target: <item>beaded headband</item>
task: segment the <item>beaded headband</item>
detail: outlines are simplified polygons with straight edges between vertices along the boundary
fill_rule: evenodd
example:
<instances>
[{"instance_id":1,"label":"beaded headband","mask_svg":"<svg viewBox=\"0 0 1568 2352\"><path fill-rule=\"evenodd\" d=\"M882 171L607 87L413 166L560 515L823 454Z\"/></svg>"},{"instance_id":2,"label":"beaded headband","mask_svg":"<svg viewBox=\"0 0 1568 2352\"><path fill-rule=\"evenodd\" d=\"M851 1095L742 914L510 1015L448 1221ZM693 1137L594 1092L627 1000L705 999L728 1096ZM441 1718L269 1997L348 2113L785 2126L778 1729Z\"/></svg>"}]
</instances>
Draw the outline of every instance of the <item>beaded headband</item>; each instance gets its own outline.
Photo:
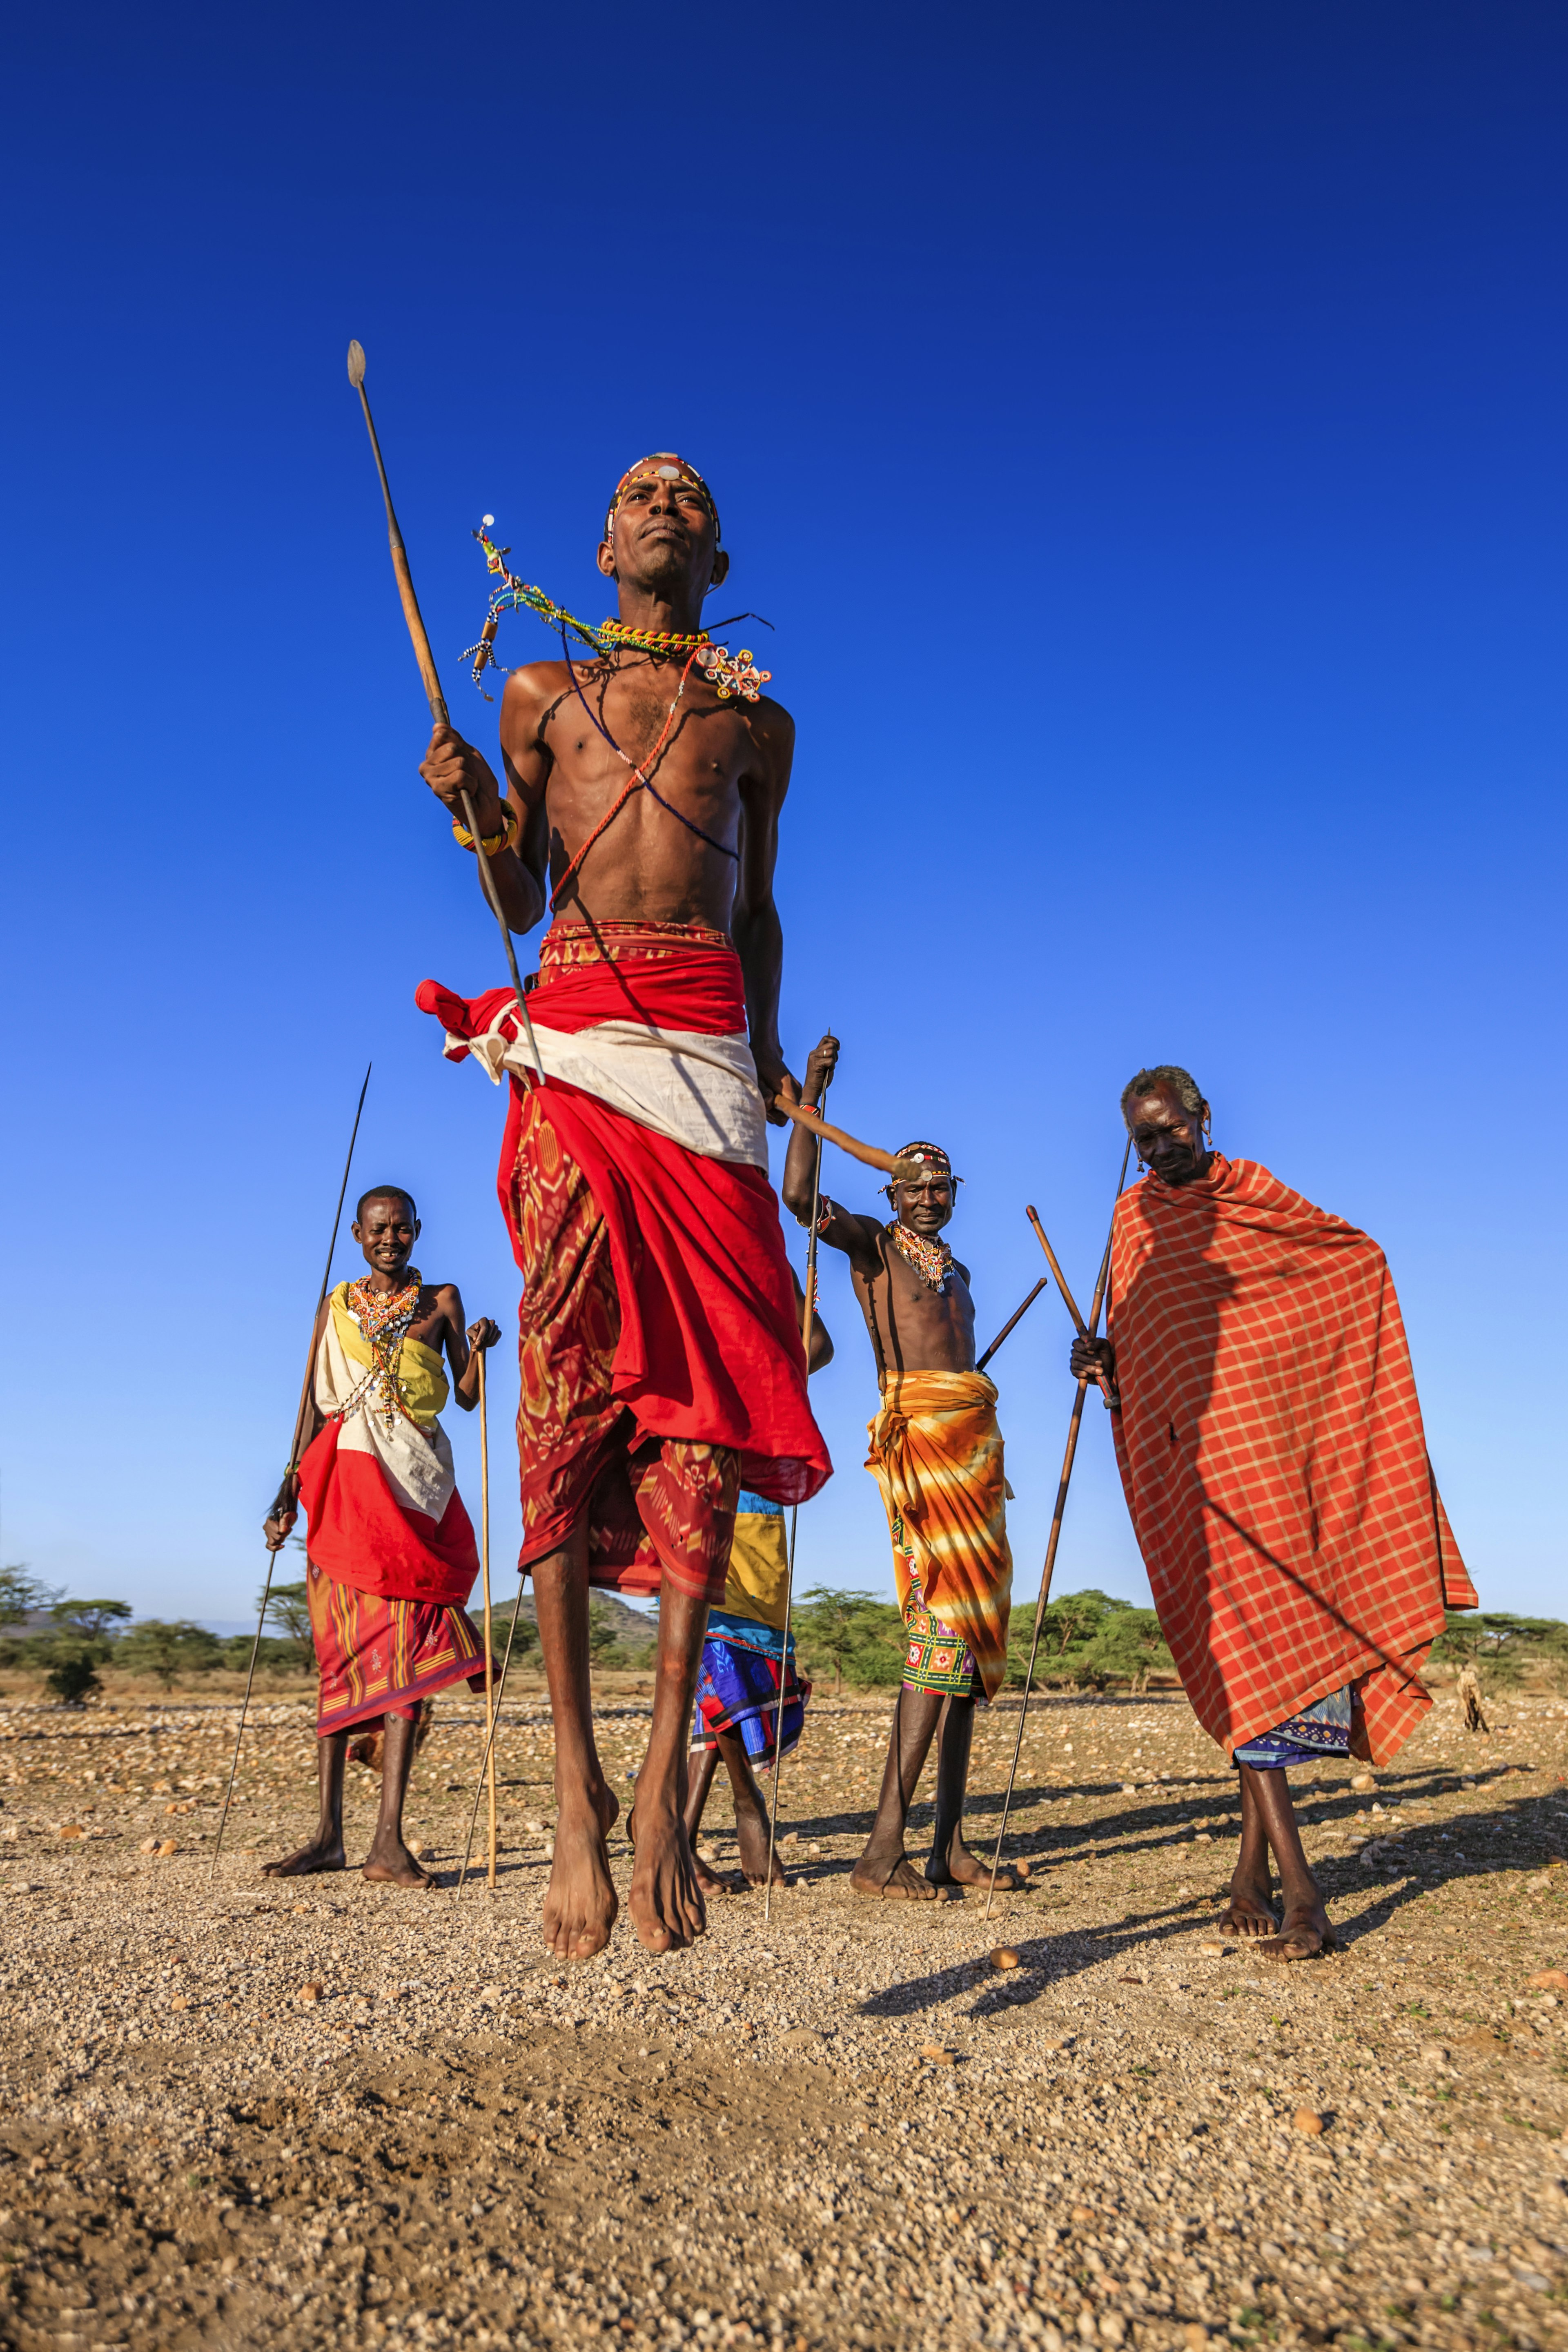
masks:
<instances>
[{"instance_id":1,"label":"beaded headband","mask_svg":"<svg viewBox=\"0 0 1568 2352\"><path fill-rule=\"evenodd\" d=\"M941 1148L930 1142L916 1141L904 1146L896 1155L900 1160L911 1164L915 1169L940 1176L944 1175L955 1186L965 1180L954 1177L949 1155ZM891 1182L881 1188L890 1200L895 1187Z\"/></svg>"},{"instance_id":2,"label":"beaded headband","mask_svg":"<svg viewBox=\"0 0 1568 2352\"><path fill-rule=\"evenodd\" d=\"M604 537L606 541L611 538L616 514L629 486L637 480L682 482L698 490L714 523L716 548L721 538L719 515L711 494L702 476L673 452L657 452L640 460L622 476L606 510Z\"/></svg>"}]
</instances>

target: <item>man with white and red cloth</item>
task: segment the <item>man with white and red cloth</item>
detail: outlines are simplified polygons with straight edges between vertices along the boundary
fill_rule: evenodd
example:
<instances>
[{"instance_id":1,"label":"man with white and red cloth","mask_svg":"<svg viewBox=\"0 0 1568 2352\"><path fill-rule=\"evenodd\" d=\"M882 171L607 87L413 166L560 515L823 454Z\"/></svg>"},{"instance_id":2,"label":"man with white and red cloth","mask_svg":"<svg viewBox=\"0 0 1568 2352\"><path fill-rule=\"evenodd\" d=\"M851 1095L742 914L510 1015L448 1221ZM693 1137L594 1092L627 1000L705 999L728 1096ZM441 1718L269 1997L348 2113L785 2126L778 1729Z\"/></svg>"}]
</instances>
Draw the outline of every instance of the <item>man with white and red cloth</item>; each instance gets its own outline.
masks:
<instances>
[{"instance_id":1,"label":"man with white and red cloth","mask_svg":"<svg viewBox=\"0 0 1568 2352\"><path fill-rule=\"evenodd\" d=\"M596 561L617 588L619 618L598 630L592 657L531 664L510 675L500 714L505 793L483 758L449 728L437 728L421 771L451 813L459 845L488 856L506 920L520 933L551 914L524 1021L510 990L468 999L426 980L417 1002L442 1023L449 1058L473 1057L511 1090L498 1190L525 1287L520 1315L522 1566L531 1574L555 1727L558 1815L544 1938L560 1958L585 1958L606 1943L617 1908L605 1841L617 1809L594 1744L589 1697L587 1586L661 1596L654 1718L633 1817L632 1914L642 1942L655 1952L690 1943L706 1920L684 1822L689 1725L709 1605L722 1597L740 1487L787 1505L815 1495L832 1468L806 1402L805 1359L766 1151L766 1123L798 1095L776 1038L783 946L772 881L794 738L787 713L720 662L700 623L701 599L729 569L711 493L684 460L661 452L626 471L612 498ZM463 787L473 795L478 843L461 821Z\"/></svg>"},{"instance_id":2,"label":"man with white and red cloth","mask_svg":"<svg viewBox=\"0 0 1568 2352\"><path fill-rule=\"evenodd\" d=\"M1478 1605L1431 1471L1403 1321L1384 1253L1368 1235L1293 1192L1256 1161L1230 1160L1208 1146L1209 1106L1186 1070L1167 1064L1140 1071L1122 1092L1122 1113L1145 1176L1117 1202L1106 1340L1076 1342L1070 1362L1080 1377L1100 1366L1114 1375L1116 1448L1123 1486L1163 1631L1199 1720L1239 1768L1243 1839L1221 1933L1255 1939L1262 1956L1297 1961L1332 1946L1332 1930L1300 1844L1285 1769L1352 1755L1382 1765L1396 1755L1431 1702L1419 1673L1448 1608ZM1270 1849L1280 1869L1283 1918L1271 1910Z\"/></svg>"}]
</instances>

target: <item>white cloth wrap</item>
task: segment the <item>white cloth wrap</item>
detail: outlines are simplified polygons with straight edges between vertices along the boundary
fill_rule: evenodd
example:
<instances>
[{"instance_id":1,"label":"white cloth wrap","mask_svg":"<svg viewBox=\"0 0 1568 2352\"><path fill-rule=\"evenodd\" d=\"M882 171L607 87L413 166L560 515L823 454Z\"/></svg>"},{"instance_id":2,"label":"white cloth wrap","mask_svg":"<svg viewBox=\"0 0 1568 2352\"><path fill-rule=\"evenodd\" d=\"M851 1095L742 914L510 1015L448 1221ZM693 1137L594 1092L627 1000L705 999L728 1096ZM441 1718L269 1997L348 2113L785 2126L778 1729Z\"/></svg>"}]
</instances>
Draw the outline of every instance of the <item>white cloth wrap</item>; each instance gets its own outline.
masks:
<instances>
[{"instance_id":1,"label":"white cloth wrap","mask_svg":"<svg viewBox=\"0 0 1568 2352\"><path fill-rule=\"evenodd\" d=\"M455 1487L455 1471L449 1441L438 1422L417 1426L400 1412L389 1429L373 1384L341 1424L337 1451L369 1454L377 1461L394 1498L403 1507L440 1522ZM363 1382L369 1368L355 1362L343 1349L331 1313L318 1349L315 1368L315 1400L323 1415L333 1416Z\"/></svg>"},{"instance_id":2,"label":"white cloth wrap","mask_svg":"<svg viewBox=\"0 0 1568 2352\"><path fill-rule=\"evenodd\" d=\"M767 1170L766 1117L745 1033L720 1034L658 1029L632 1021L611 1020L572 1034L553 1030L535 1016L531 1029L544 1074L592 1094L637 1123L702 1156ZM484 1032L470 1039L446 1033L445 1054L456 1059L466 1047L498 1085L504 1071L524 1078L537 1066L514 1002L500 1007Z\"/></svg>"}]
</instances>

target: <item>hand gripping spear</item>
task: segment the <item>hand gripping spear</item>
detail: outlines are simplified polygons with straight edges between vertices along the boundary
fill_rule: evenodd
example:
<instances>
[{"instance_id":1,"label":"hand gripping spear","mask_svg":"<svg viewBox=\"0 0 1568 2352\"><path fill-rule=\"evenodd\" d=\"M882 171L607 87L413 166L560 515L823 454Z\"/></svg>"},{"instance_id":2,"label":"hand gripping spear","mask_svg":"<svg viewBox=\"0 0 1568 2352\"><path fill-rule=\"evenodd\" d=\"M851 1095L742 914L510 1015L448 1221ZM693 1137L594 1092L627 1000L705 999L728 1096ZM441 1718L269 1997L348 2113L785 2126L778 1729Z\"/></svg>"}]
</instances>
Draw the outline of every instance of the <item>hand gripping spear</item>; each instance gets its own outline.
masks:
<instances>
[{"instance_id":1,"label":"hand gripping spear","mask_svg":"<svg viewBox=\"0 0 1568 2352\"><path fill-rule=\"evenodd\" d=\"M414 586L405 548L392 500L388 480L364 384L366 361L363 346L355 340L349 344L347 362L349 380L359 394L381 486L387 520L391 558L405 620L435 724L449 727L449 717ZM500 927L509 971L528 1038L529 1050L541 1085L543 1075L509 923L500 905L495 879L479 836L471 794L465 784L461 789L464 821L471 840L484 893Z\"/></svg>"},{"instance_id":2,"label":"hand gripping spear","mask_svg":"<svg viewBox=\"0 0 1568 2352\"><path fill-rule=\"evenodd\" d=\"M779 1695L775 1712L773 1800L770 1815L767 1874L764 1884L764 1927L771 1917L771 1898L783 1761L782 1731L788 1664L798 1509L797 1505L792 1507L786 1567L785 1612L779 1675ZM855 1147L855 1140L819 1119L797 1120L816 1134L803 1318L803 1339L809 1381L811 1345L815 1318L823 1136L828 1134L862 1155L872 1147ZM904 1166L890 1155L878 1154L893 1170ZM829 1069L824 1077L823 1099L834 1073Z\"/></svg>"},{"instance_id":3,"label":"hand gripping spear","mask_svg":"<svg viewBox=\"0 0 1568 2352\"><path fill-rule=\"evenodd\" d=\"M1047 1604L1089 1382L1087 1375L1078 1381L1036 1612L1025 1688L1001 1822L993 1857L984 1920L990 1917L1001 1853L1010 1811L1045 1611ZM1047 1255L1081 1338L1091 1338L1098 1330L1110 1265L1111 1238L1109 1234L1092 1302L1090 1324L1085 1327L1061 1277L1035 1210L1027 1213ZM1120 1199L1131 1147L1128 1140L1116 1192ZM1110 1403L1110 1387L1101 1375L1101 1384Z\"/></svg>"},{"instance_id":4,"label":"hand gripping spear","mask_svg":"<svg viewBox=\"0 0 1568 2352\"><path fill-rule=\"evenodd\" d=\"M288 1486L299 1466L301 1437L310 1397L316 1354L316 1324L327 1294L344 1199L371 1070L368 1064L353 1122L320 1292L311 1318L310 1340L284 1486ZM269 1548L257 1631L250 1655L234 1752L209 1874L209 1884L215 1875L236 1780L242 1740L270 1591L277 1552Z\"/></svg>"}]
</instances>

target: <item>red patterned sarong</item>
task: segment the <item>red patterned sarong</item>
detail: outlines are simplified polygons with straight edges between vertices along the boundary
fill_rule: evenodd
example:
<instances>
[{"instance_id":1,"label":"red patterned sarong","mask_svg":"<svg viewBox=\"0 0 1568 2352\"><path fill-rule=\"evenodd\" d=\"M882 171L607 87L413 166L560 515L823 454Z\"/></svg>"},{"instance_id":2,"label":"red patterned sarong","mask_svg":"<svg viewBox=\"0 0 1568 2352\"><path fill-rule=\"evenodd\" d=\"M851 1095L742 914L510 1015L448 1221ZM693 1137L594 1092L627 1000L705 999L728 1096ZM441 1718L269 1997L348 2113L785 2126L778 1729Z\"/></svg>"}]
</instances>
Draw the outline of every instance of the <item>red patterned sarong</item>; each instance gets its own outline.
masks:
<instances>
[{"instance_id":1,"label":"red patterned sarong","mask_svg":"<svg viewBox=\"0 0 1568 2352\"><path fill-rule=\"evenodd\" d=\"M1383 1252L1369 1236L1290 1191L1258 1164L1215 1154L1205 1176L1180 1187L1147 1178L1121 1197L1114 1222L1110 1318L1121 1404L1114 1427L1124 1488L1163 1631L1199 1720L1226 1752L1348 1685L1353 1686L1352 1752L1381 1764L1397 1753L1431 1702L1419 1673L1448 1607L1474 1607L1477 1600L1432 1476L1402 1317Z\"/></svg>"},{"instance_id":2,"label":"red patterned sarong","mask_svg":"<svg viewBox=\"0 0 1568 2352\"><path fill-rule=\"evenodd\" d=\"M308 1601L320 1677L317 1730L319 1738L353 1725L377 1723L385 1716L416 1717L420 1700L460 1680L480 1694L484 1687L483 1641L462 1608L374 1595L337 1580L311 1562L308 1569Z\"/></svg>"},{"instance_id":3,"label":"red patterned sarong","mask_svg":"<svg viewBox=\"0 0 1568 2352\"><path fill-rule=\"evenodd\" d=\"M521 1311L520 1454L525 1530L522 1566L560 1546L586 1512L594 1580L632 1592L656 1591L664 1573L682 1591L721 1598L739 1485L786 1504L815 1495L832 1467L805 1399L805 1368L775 1198L764 1170L736 1145L735 1080L716 1055L743 1047L745 1019L739 961L724 936L690 924L558 924L542 941L540 983L528 997L540 1035L572 1040L579 1083L552 1073L543 1087L518 1074L524 1041L505 1060L513 1095L499 1172L499 1194L527 1286ZM447 1027L450 1057L521 1030L507 991L467 1002L426 982L417 1000ZM605 1031L606 1087L650 1105L642 1120L590 1090L595 1028ZM704 1115L705 1066L724 1114ZM626 1076L626 1033L642 1041ZM701 1060L704 1039L716 1041L711 1066Z\"/></svg>"}]
</instances>

